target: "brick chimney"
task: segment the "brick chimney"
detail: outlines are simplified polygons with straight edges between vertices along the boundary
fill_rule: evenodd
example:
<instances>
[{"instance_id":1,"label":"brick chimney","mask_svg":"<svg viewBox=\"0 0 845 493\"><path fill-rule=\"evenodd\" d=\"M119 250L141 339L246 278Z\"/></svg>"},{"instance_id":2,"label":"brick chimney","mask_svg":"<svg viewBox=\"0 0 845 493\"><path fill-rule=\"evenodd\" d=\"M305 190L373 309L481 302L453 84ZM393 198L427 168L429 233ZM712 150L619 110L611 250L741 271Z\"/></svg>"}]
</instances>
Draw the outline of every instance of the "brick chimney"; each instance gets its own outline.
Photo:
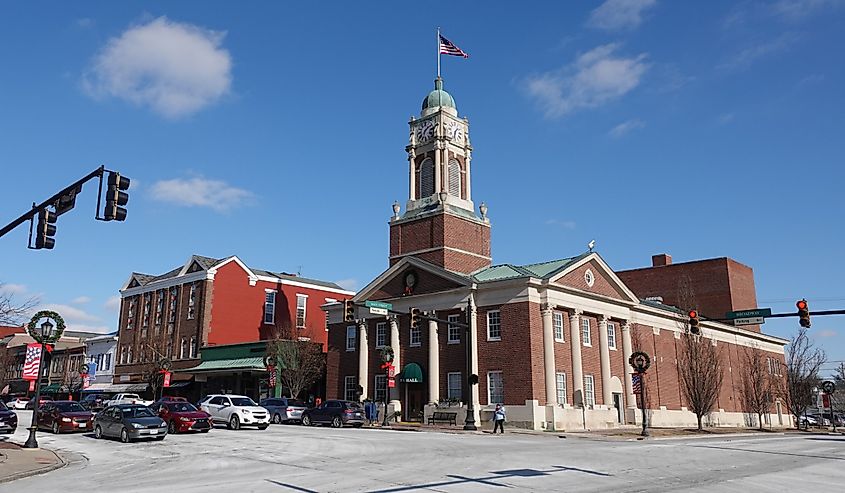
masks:
<instances>
[{"instance_id":1,"label":"brick chimney","mask_svg":"<svg viewBox=\"0 0 845 493\"><path fill-rule=\"evenodd\" d=\"M671 255L663 253L664 254L652 255L652 263L653 267L670 265L672 263L672 259Z\"/></svg>"}]
</instances>

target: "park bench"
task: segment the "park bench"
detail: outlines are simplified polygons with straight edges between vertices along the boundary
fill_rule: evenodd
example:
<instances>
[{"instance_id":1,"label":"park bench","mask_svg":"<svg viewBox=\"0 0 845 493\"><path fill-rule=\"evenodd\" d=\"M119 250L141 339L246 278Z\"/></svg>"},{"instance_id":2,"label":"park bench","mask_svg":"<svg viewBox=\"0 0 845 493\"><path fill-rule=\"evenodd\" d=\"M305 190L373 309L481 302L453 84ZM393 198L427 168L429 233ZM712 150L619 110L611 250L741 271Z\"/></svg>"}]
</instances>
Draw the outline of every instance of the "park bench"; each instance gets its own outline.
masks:
<instances>
[{"instance_id":1,"label":"park bench","mask_svg":"<svg viewBox=\"0 0 845 493\"><path fill-rule=\"evenodd\" d=\"M434 424L437 422L447 422L453 425L457 425L456 421L457 413L451 412L434 412L428 419L428 425Z\"/></svg>"}]
</instances>

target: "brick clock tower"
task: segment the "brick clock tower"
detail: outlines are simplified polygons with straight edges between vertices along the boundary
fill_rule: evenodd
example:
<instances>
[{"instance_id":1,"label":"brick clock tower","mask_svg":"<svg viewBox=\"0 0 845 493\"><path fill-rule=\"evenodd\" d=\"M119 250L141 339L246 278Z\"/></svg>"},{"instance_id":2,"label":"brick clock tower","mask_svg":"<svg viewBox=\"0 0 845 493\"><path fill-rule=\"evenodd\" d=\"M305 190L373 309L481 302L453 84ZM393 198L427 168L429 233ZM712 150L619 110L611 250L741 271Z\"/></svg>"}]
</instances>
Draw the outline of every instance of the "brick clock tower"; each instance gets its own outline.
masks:
<instances>
[{"instance_id":1,"label":"brick clock tower","mask_svg":"<svg viewBox=\"0 0 845 493\"><path fill-rule=\"evenodd\" d=\"M398 202L393 205L394 215L390 223L390 266L406 256L414 256L453 272L468 274L491 265L490 228L486 205L482 203L477 216L471 194L471 175L470 168L472 147L470 143L467 118L459 118L454 99L443 88L443 80L438 77L435 81L435 89L423 100L420 118L411 118L409 143L406 147L409 169L409 197L404 214L400 214L401 208Z\"/></svg>"}]
</instances>

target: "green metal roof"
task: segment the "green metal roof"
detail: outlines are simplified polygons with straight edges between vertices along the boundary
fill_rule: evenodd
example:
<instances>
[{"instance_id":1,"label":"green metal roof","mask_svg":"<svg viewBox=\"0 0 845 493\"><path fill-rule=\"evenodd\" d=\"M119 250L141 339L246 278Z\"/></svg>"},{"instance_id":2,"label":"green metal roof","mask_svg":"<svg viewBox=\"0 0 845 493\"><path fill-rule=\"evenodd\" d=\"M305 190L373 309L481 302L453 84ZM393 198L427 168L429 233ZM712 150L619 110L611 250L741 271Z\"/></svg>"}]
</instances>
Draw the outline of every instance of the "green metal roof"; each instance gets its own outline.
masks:
<instances>
[{"instance_id":1,"label":"green metal roof","mask_svg":"<svg viewBox=\"0 0 845 493\"><path fill-rule=\"evenodd\" d=\"M472 277L477 282L485 282L527 277L534 277L544 279L548 279L591 253L587 252L582 255L539 263L525 265L521 266L509 264L504 264L492 266L475 273Z\"/></svg>"},{"instance_id":2,"label":"green metal roof","mask_svg":"<svg viewBox=\"0 0 845 493\"><path fill-rule=\"evenodd\" d=\"M452 96L443 89L442 79L439 76L435 81L435 89L428 94L422 103L422 110L437 107L447 107L456 108L455 102Z\"/></svg>"},{"instance_id":3,"label":"green metal roof","mask_svg":"<svg viewBox=\"0 0 845 493\"><path fill-rule=\"evenodd\" d=\"M249 357L222 359L201 362L198 366L184 370L185 373L220 371L253 370L265 370L263 356Z\"/></svg>"}]
</instances>

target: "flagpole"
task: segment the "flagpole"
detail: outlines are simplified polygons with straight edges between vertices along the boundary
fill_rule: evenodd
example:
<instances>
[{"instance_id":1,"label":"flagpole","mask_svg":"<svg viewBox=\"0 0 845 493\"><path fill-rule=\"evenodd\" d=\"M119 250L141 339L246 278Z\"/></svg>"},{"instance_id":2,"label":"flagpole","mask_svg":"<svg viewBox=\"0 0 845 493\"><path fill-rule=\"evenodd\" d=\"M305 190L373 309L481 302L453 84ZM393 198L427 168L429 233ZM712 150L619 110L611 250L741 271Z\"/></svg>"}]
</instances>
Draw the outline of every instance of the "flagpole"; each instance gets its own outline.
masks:
<instances>
[{"instance_id":1,"label":"flagpole","mask_svg":"<svg viewBox=\"0 0 845 493\"><path fill-rule=\"evenodd\" d=\"M437 77L439 80L440 76L441 70L440 37L440 29L438 26L437 31Z\"/></svg>"}]
</instances>

